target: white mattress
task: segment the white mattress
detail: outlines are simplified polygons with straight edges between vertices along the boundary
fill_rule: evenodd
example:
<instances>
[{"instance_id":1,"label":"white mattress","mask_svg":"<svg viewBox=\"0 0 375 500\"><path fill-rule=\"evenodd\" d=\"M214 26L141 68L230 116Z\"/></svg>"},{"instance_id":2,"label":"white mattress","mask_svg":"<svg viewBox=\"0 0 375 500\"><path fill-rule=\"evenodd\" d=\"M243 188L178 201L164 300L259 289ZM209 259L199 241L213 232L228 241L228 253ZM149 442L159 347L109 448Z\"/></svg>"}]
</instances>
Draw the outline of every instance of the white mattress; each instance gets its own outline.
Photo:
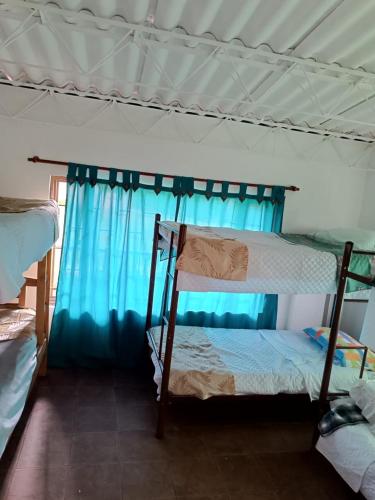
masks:
<instances>
[{"instance_id":1,"label":"white mattress","mask_svg":"<svg viewBox=\"0 0 375 500\"><path fill-rule=\"evenodd\" d=\"M52 246L58 237L57 206L51 203L50 207L40 208L21 213L0 213L0 304L5 303L17 297L21 288L24 283L23 273L28 269L31 264L42 259L46 253Z\"/></svg>"},{"instance_id":2,"label":"white mattress","mask_svg":"<svg viewBox=\"0 0 375 500\"><path fill-rule=\"evenodd\" d=\"M330 293L336 293L337 287L337 259L332 253L319 251L303 245L294 244L286 241L274 233L251 231L239 231L228 228L212 228L227 238L235 238L247 245L249 252L249 263L246 281L234 281L215 279L180 271L178 275L178 289L188 291L214 291L244 293L307 294L315 293L319 294ZM169 237L168 233L164 228L160 228L160 233L165 239ZM165 240L163 248L169 248Z\"/></svg>"},{"instance_id":3,"label":"white mattress","mask_svg":"<svg viewBox=\"0 0 375 500\"><path fill-rule=\"evenodd\" d=\"M318 450L322 453L354 491L360 491L367 500L375 500L375 437L371 432L368 424L359 424L352 426L347 426L337 430L331 435L324 437L320 437L316 446Z\"/></svg>"},{"instance_id":4,"label":"white mattress","mask_svg":"<svg viewBox=\"0 0 375 500\"><path fill-rule=\"evenodd\" d=\"M30 322L30 333L24 334L15 340L0 341L0 458L4 450L9 438L21 416L26 401L32 378L36 365L37 345L36 336L33 332L34 328ZM23 324L23 330L28 330Z\"/></svg>"},{"instance_id":5,"label":"white mattress","mask_svg":"<svg viewBox=\"0 0 375 500\"><path fill-rule=\"evenodd\" d=\"M252 394L272 395L280 393L309 394L311 399L318 399L325 359L325 354L318 345L314 342L302 331L264 330L250 330L211 328L203 328L209 343L213 345L215 352L225 366L227 372L233 374L235 382L235 394L239 395ZM331 392L348 391L354 383L358 381L359 370L337 366L333 366L330 388ZM178 377L184 377L189 371L189 379L193 378L189 369L189 357L205 356L198 349L194 349L194 327L176 326L174 342L178 342L179 330L191 328L189 347L186 351L186 373L179 370ZM161 376L155 353L152 358L155 366L155 380L160 390ZM204 399L217 394L213 394L209 392L194 394L193 382L189 394L182 395L194 395ZM151 329L154 337L158 337L159 327ZM175 369L172 360L171 373ZM207 374L211 366L207 365ZM172 394L174 387L170 387Z\"/></svg>"}]
</instances>

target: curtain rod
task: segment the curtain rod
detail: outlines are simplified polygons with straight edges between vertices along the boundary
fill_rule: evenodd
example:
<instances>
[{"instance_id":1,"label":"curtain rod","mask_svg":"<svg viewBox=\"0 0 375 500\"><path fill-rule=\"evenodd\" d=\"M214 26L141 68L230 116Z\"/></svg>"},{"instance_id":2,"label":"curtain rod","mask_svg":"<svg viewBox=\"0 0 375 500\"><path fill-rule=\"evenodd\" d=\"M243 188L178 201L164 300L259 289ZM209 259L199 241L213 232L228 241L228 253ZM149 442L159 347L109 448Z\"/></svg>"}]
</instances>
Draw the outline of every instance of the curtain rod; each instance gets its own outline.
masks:
<instances>
[{"instance_id":1,"label":"curtain rod","mask_svg":"<svg viewBox=\"0 0 375 500\"><path fill-rule=\"evenodd\" d=\"M30 157L26 159L29 161L35 163L49 164L56 165L68 166L68 162L64 161L55 160L43 159L37 156ZM220 183L227 182L232 185L237 185L246 184L252 187L257 187L263 184L249 183L248 182L242 183L234 181L213 180L214 183ZM98 170L107 171L114 170L122 172L124 170L122 169L111 168L103 166L97 166ZM285 186L285 190L294 191L298 191L301 189L296 186ZM157 174L149 172L139 172L140 175L145 176L153 177ZM176 176L173 175L163 174L164 178L174 179ZM208 179L198 178L194 178L194 180L200 182L206 182ZM276 187L273 185L264 184L264 188L271 188Z\"/></svg>"}]
</instances>

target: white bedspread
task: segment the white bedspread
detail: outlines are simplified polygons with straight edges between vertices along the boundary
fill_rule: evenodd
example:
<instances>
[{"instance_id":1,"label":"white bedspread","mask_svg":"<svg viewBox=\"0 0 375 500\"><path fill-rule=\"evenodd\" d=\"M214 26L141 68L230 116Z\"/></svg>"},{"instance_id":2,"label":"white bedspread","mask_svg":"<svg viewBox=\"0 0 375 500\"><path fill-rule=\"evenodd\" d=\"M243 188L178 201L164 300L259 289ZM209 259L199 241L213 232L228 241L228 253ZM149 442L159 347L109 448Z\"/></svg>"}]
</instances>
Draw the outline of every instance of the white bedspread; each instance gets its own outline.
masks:
<instances>
[{"instance_id":1,"label":"white bedspread","mask_svg":"<svg viewBox=\"0 0 375 500\"><path fill-rule=\"evenodd\" d=\"M329 436L319 438L316 448L322 453L354 491L361 491L364 496L369 500L375 500L375 437L371 432L367 424L359 424L354 426L347 426L337 430Z\"/></svg>"},{"instance_id":2,"label":"white bedspread","mask_svg":"<svg viewBox=\"0 0 375 500\"><path fill-rule=\"evenodd\" d=\"M178 278L178 289L189 291L215 291L244 293L249 292L286 294L335 293L337 288L336 280L337 276L337 261L335 256L328 252L318 251L306 246L289 243L274 233L251 231L239 231L228 228L212 228L226 238L234 238L239 239L248 247L249 261L246 281L230 281L210 278L180 271ZM162 227L160 233L167 239L170 234ZM168 248L166 241L163 248Z\"/></svg>"},{"instance_id":3,"label":"white bedspread","mask_svg":"<svg viewBox=\"0 0 375 500\"><path fill-rule=\"evenodd\" d=\"M40 208L21 213L0 213L0 303L4 303L17 297L24 282L23 274L29 267L34 262L41 260L56 240L58 236L58 222L57 218L58 210L56 204L51 203L49 207Z\"/></svg>"},{"instance_id":4,"label":"white bedspread","mask_svg":"<svg viewBox=\"0 0 375 500\"><path fill-rule=\"evenodd\" d=\"M302 331L258 330L248 330L212 328L203 328L208 340L213 345L215 356L219 357L225 367L225 372L233 374L235 383L235 394L276 394L280 393L309 394L312 399L318 399L325 359L325 354L318 345L314 342ZM216 395L211 392L202 392L201 382L197 383L194 393L194 373L190 372L192 358L200 356L200 352L194 349L195 342L194 335L194 329L190 327L177 326L175 332L175 338L178 343L178 334L184 329L189 328L192 332L190 336L189 349L186 349L186 373L180 370L174 379L186 377L188 372L189 383L188 392L182 395L194 395L203 399ZM334 366L330 386L330 392L338 392L350 389L353 384L358 381L359 370ZM161 377L155 354L153 358L155 366L155 381L160 389ZM152 329L154 337L158 337L159 326ZM211 367L206 362L208 375ZM172 358L171 374L174 369ZM169 389L173 392L173 386ZM180 386L184 384L175 384Z\"/></svg>"},{"instance_id":5,"label":"white bedspread","mask_svg":"<svg viewBox=\"0 0 375 500\"><path fill-rule=\"evenodd\" d=\"M37 343L34 320L35 314L32 310L26 309L22 311L23 316L28 318L28 324L22 323L21 328L22 332L18 338L12 340L0 341L0 458L5 448L8 440L21 416L23 411L37 361L36 357L37 353Z\"/></svg>"}]
</instances>

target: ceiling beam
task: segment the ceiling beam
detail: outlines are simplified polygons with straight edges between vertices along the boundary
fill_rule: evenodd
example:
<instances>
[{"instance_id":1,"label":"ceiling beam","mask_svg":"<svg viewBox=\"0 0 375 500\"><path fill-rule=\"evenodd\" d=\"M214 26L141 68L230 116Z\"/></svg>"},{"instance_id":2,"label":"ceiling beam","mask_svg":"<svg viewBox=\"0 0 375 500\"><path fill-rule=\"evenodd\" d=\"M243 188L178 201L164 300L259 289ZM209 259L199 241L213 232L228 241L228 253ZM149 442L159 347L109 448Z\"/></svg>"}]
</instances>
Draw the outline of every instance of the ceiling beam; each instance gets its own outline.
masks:
<instances>
[{"instance_id":1,"label":"ceiling beam","mask_svg":"<svg viewBox=\"0 0 375 500\"><path fill-rule=\"evenodd\" d=\"M131 96L126 98L109 95L99 94L88 91L82 91L72 88L61 88L50 85L43 85L26 82L14 81L10 81L4 78L0 78L0 84L6 84L15 87L21 87L39 90L42 92L49 91L50 93L65 94L93 98L106 101L127 104L133 104L145 107L150 107L160 109L166 111L174 111L183 114L188 114L211 117L221 119L227 119L232 121L266 126L275 129L305 132L327 137L334 137L359 141L371 144L375 143L375 137L368 135L360 135L353 133L343 133L324 129L316 127L308 127L281 122L273 121L269 119L260 119L233 115L224 113L185 108L176 103L167 105L151 100L146 102L136 96Z\"/></svg>"},{"instance_id":2,"label":"ceiling beam","mask_svg":"<svg viewBox=\"0 0 375 500\"><path fill-rule=\"evenodd\" d=\"M248 57L255 56L262 62L273 65L277 62L285 62L302 66L308 71L314 74L321 73L330 77L348 79L354 81L362 80L375 85L375 73L365 71L322 62L291 55L281 54L263 49L249 47L195 35L157 28L152 25L129 23L124 20L103 17L83 11L78 11L71 9L61 8L51 4L44 4L27 0L1 0L4 15L4 5L11 9L28 9L37 13L66 18L79 22L101 27L98 31L104 32L103 26L122 28L143 34L154 35L156 44L169 48L173 40L184 41L188 48L203 46L210 48L217 48L219 53L225 54L229 49L231 54L236 54L245 62Z\"/></svg>"}]
</instances>

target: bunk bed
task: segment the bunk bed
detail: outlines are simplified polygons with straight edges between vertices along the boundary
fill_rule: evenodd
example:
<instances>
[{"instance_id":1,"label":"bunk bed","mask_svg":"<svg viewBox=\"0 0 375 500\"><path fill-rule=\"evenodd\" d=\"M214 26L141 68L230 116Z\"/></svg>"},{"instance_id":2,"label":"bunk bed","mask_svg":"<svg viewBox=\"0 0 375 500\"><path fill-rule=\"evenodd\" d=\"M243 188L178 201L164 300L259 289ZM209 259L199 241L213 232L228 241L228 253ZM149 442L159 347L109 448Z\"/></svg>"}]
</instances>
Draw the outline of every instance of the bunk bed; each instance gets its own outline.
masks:
<instances>
[{"instance_id":1,"label":"bunk bed","mask_svg":"<svg viewBox=\"0 0 375 500\"><path fill-rule=\"evenodd\" d=\"M353 255L369 255L374 256L375 252L353 250L353 243L347 242L345 249L344 260L339 279L339 284L336 303L333 313L333 318L326 363L320 397L320 403L321 415L331 407L335 407L346 401L356 404L368 421L354 425L344 425L328 435L321 436L317 433L318 439L316 445L317 450L328 460L342 477L351 487L356 492L360 491L367 500L375 500L375 392L374 381L368 382L362 380L349 391L350 398L336 399L330 396L328 389L330 383L332 362L337 345L337 339L339 328L343 295L347 279L351 279L375 288L375 281L374 276L360 275L350 271L350 262ZM363 364L366 360L367 346L357 342L352 347L364 349ZM371 384L371 389L365 390L365 386Z\"/></svg>"},{"instance_id":2,"label":"bunk bed","mask_svg":"<svg viewBox=\"0 0 375 500\"><path fill-rule=\"evenodd\" d=\"M339 258L332 254L301 245L296 245L277 235L247 231L238 231L220 228L206 228L162 221L157 213L155 222L146 326L146 336L155 370L155 381L158 385L159 403L156 437L163 437L167 405L172 398L197 397L202 399L218 397L248 397L280 394L309 395L310 399L324 401L328 394L327 378L331 378L330 393L345 393L359 377L358 370L333 365L333 354L329 348L327 355L302 332L242 330L227 330L177 326L176 321L179 294L184 291L204 291L288 293L336 293L338 269L347 267L349 247L345 247L344 255ZM159 326L152 326L153 301L159 248L168 255ZM341 308L345 290L339 287L333 319L331 336L337 335L335 320L337 310Z\"/></svg>"},{"instance_id":3,"label":"bunk bed","mask_svg":"<svg viewBox=\"0 0 375 500\"><path fill-rule=\"evenodd\" d=\"M58 236L57 205L49 201L0 198L0 240L5 243L0 246L0 295L1 299L0 312L0 457L2 456L9 438L20 418L29 393L38 374L44 375L46 371L46 357L48 340L50 275L51 261L51 248ZM36 278L24 277L23 273L35 262L37 262ZM35 301L35 310L28 307L28 303ZM27 296L33 287L35 291L34 297Z\"/></svg>"}]
</instances>

